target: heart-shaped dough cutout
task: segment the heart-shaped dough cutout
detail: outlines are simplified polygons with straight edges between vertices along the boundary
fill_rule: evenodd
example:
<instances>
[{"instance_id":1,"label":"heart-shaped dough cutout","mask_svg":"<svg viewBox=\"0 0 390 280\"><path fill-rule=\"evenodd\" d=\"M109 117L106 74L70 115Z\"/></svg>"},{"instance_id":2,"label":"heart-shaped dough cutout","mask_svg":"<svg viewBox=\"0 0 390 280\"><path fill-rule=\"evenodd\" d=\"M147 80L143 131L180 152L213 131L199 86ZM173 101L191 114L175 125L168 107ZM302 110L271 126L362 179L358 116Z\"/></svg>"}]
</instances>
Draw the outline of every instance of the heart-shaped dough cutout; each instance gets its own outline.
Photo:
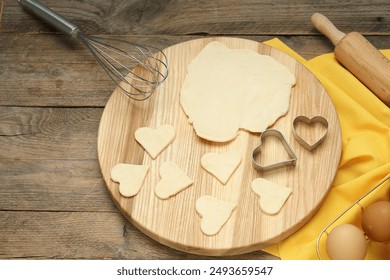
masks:
<instances>
[{"instance_id":1,"label":"heart-shaped dough cutout","mask_svg":"<svg viewBox=\"0 0 390 280\"><path fill-rule=\"evenodd\" d=\"M196 210L202 218L201 223L201 231L205 234L211 236L216 234L220 231L222 227L229 219L236 206L235 204L223 201L218 199L211 196L206 195L198 198L196 202Z\"/></svg>"},{"instance_id":2,"label":"heart-shaped dough cutout","mask_svg":"<svg viewBox=\"0 0 390 280\"><path fill-rule=\"evenodd\" d=\"M241 155L236 151L228 151L222 154L214 153L208 153L203 155L201 159L201 166L207 171L217 178L222 184L226 184L229 179L237 168L241 161Z\"/></svg>"},{"instance_id":3,"label":"heart-shaped dough cutout","mask_svg":"<svg viewBox=\"0 0 390 280\"><path fill-rule=\"evenodd\" d=\"M157 156L172 143L175 137L175 128L171 125L163 125L157 128L144 127L138 128L135 132L135 138L138 143L143 147L152 158L152 159L156 159Z\"/></svg>"},{"instance_id":4,"label":"heart-shaped dough cutout","mask_svg":"<svg viewBox=\"0 0 390 280\"><path fill-rule=\"evenodd\" d=\"M168 161L161 165L159 171L161 179L155 186L155 195L161 199L166 199L178 193L193 184L193 182L174 162Z\"/></svg>"},{"instance_id":5,"label":"heart-shaped dough cutout","mask_svg":"<svg viewBox=\"0 0 390 280\"><path fill-rule=\"evenodd\" d=\"M113 181L119 183L119 191L122 196L127 197L131 197L136 195L140 191L141 187L149 169L149 166L145 165L138 165L119 163L112 168L110 176Z\"/></svg>"},{"instance_id":6,"label":"heart-shaped dough cutout","mask_svg":"<svg viewBox=\"0 0 390 280\"><path fill-rule=\"evenodd\" d=\"M294 119L293 124L293 133L294 137L299 144L303 146L306 150L311 151L315 149L323 143L327 135L328 123L326 119L320 116L316 116L310 119L305 116L299 116Z\"/></svg>"},{"instance_id":7,"label":"heart-shaped dough cutout","mask_svg":"<svg viewBox=\"0 0 390 280\"><path fill-rule=\"evenodd\" d=\"M292 194L292 189L272 182L262 178L258 178L252 181L252 190L261 198L259 199L260 209L265 213L271 215L277 214L281 209L288 198Z\"/></svg>"}]
</instances>

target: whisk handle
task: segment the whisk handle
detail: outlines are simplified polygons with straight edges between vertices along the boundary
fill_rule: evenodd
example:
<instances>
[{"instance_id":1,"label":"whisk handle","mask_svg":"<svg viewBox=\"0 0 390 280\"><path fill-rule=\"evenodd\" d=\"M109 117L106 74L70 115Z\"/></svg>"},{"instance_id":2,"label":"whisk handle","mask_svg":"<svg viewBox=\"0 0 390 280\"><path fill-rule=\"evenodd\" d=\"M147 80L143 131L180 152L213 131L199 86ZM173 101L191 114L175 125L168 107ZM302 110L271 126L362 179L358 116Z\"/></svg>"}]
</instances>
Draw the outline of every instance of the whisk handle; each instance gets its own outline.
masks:
<instances>
[{"instance_id":1,"label":"whisk handle","mask_svg":"<svg viewBox=\"0 0 390 280\"><path fill-rule=\"evenodd\" d=\"M25 8L32 12L45 21L60 31L72 36L76 36L79 31L78 27L67 20L60 15L49 8L40 2L36 0L18 0L19 4L20 4Z\"/></svg>"}]
</instances>

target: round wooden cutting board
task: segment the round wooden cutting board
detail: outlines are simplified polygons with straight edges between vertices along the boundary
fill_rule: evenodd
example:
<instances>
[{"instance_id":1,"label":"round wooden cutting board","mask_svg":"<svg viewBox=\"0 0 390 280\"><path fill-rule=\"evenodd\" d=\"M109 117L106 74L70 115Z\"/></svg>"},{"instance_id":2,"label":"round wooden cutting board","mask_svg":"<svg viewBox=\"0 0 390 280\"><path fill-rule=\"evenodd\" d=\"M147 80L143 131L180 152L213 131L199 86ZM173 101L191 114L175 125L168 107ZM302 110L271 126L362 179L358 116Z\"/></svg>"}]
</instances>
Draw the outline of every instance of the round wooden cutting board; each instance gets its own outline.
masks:
<instances>
[{"instance_id":1,"label":"round wooden cutting board","mask_svg":"<svg viewBox=\"0 0 390 280\"><path fill-rule=\"evenodd\" d=\"M341 153L341 134L337 113L326 91L313 74L293 58L276 49L257 42L243 39L219 37L221 38L203 38L174 45L164 50L169 62L169 77L147 101L134 101L127 97L118 89L114 91L108 102L102 115L98 135L98 156L101 169L108 191L116 205L127 219L148 236L166 245L186 252L205 255L232 255L255 251L277 242L291 235L309 220L319 208L327 194L337 170ZM187 67L192 60L207 44L216 39L233 48L245 48L254 50L261 54L269 55L288 67L296 77L296 84L292 90L289 112L272 126L282 133L297 157L296 166L283 168L265 173L258 172L252 166L252 152L259 144L260 135L241 131L235 140L225 143L213 143L197 137L180 105L180 90L187 73ZM215 236L206 236L200 229L201 217L196 213L195 202L201 195L210 195L222 200L235 203L236 209L221 230ZM325 141L316 149L310 152L303 148L293 137L293 120L300 115L310 117L323 116L329 124ZM279 213L275 215L264 214L259 207L259 198L251 189L251 182L258 177L292 188L292 193ZM132 198L126 198L119 195L118 184L110 179L111 168L119 163L143 164L151 166L139 193ZM193 185L172 197L163 201L154 194L154 187L160 179L159 166L166 161L173 161L194 181ZM135 140L134 133L139 127L157 127L164 124L172 124L176 131L176 138L154 161ZM200 166L201 155L210 152L222 153L229 150L238 150L242 156L242 162L225 186ZM278 141L270 140L263 144L262 161L283 160L285 151ZM309 130L316 129L314 125L300 132L304 138L309 135Z\"/></svg>"}]
</instances>

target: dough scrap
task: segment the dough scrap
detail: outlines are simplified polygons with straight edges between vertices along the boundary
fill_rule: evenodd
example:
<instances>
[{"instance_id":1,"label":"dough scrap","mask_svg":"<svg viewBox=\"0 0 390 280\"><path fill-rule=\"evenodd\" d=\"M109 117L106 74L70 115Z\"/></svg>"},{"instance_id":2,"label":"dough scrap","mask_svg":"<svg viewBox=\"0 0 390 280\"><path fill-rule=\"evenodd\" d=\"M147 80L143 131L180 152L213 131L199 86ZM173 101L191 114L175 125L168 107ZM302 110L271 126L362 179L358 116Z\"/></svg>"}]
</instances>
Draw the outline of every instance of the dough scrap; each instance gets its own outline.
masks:
<instances>
[{"instance_id":1,"label":"dough scrap","mask_svg":"<svg viewBox=\"0 0 390 280\"><path fill-rule=\"evenodd\" d=\"M144 127L138 128L135 132L135 138L138 143L143 147L152 158L152 159L156 159L158 155L172 143L175 137L175 128L171 125L163 125L157 128Z\"/></svg>"},{"instance_id":2,"label":"dough scrap","mask_svg":"<svg viewBox=\"0 0 390 280\"><path fill-rule=\"evenodd\" d=\"M136 195L140 190L149 169L149 165L136 165L130 164L120 163L116 165L111 169L110 177L112 181L119 183L119 191L122 196L127 197L131 197Z\"/></svg>"},{"instance_id":3,"label":"dough scrap","mask_svg":"<svg viewBox=\"0 0 390 280\"><path fill-rule=\"evenodd\" d=\"M155 186L155 195L161 199L167 199L185 189L193 184L193 182L173 161L168 161L161 165L159 171L161 179Z\"/></svg>"},{"instance_id":4,"label":"dough scrap","mask_svg":"<svg viewBox=\"0 0 390 280\"><path fill-rule=\"evenodd\" d=\"M223 201L208 195L205 195L198 198L196 202L196 210L202 218L201 223L201 231L205 234L211 236L217 234L221 229L224 224L228 221L231 216L232 212L235 210L236 206L235 204Z\"/></svg>"},{"instance_id":5,"label":"dough scrap","mask_svg":"<svg viewBox=\"0 0 390 280\"><path fill-rule=\"evenodd\" d=\"M239 165L241 161L241 154L236 151L228 151L222 154L214 153L207 153L202 156L201 161L201 166L207 171L217 178L222 184L226 184L227 182Z\"/></svg>"},{"instance_id":6,"label":"dough scrap","mask_svg":"<svg viewBox=\"0 0 390 280\"><path fill-rule=\"evenodd\" d=\"M232 140L237 136L238 130L242 129L257 133L262 132L279 118L288 112L291 92L291 87L295 85L296 79L287 67L280 63L270 56L260 54L252 50L246 49L230 49L221 42L213 41L206 46L193 60L188 67L188 72L180 92L180 103L195 131L198 136L207 140L217 142L224 142Z\"/></svg>"},{"instance_id":7,"label":"dough scrap","mask_svg":"<svg viewBox=\"0 0 390 280\"><path fill-rule=\"evenodd\" d=\"M271 215L277 214L281 209L288 198L292 194L292 189L272 182L262 178L256 178L252 183L252 190L261 198L259 199L260 209L265 213Z\"/></svg>"}]
</instances>

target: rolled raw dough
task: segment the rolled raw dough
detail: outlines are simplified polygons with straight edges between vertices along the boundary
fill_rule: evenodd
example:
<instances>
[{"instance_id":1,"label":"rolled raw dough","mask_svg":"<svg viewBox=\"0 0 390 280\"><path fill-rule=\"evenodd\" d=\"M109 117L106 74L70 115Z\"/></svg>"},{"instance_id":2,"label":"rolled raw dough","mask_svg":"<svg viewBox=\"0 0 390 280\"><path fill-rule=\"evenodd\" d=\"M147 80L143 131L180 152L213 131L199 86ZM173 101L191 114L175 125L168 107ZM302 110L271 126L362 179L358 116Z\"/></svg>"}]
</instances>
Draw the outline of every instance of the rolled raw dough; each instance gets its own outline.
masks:
<instances>
[{"instance_id":1,"label":"rolled raw dough","mask_svg":"<svg viewBox=\"0 0 390 280\"><path fill-rule=\"evenodd\" d=\"M225 142L234 139L240 129L256 132L261 132L271 125L281 116L288 112L291 92L291 87L295 85L295 77L286 66L282 65L270 56L260 54L252 50L246 49L231 49L222 43L214 41L205 46L189 65L187 74L180 93L180 102L183 109L193 126L197 135L207 140L218 142Z\"/></svg>"}]
</instances>

